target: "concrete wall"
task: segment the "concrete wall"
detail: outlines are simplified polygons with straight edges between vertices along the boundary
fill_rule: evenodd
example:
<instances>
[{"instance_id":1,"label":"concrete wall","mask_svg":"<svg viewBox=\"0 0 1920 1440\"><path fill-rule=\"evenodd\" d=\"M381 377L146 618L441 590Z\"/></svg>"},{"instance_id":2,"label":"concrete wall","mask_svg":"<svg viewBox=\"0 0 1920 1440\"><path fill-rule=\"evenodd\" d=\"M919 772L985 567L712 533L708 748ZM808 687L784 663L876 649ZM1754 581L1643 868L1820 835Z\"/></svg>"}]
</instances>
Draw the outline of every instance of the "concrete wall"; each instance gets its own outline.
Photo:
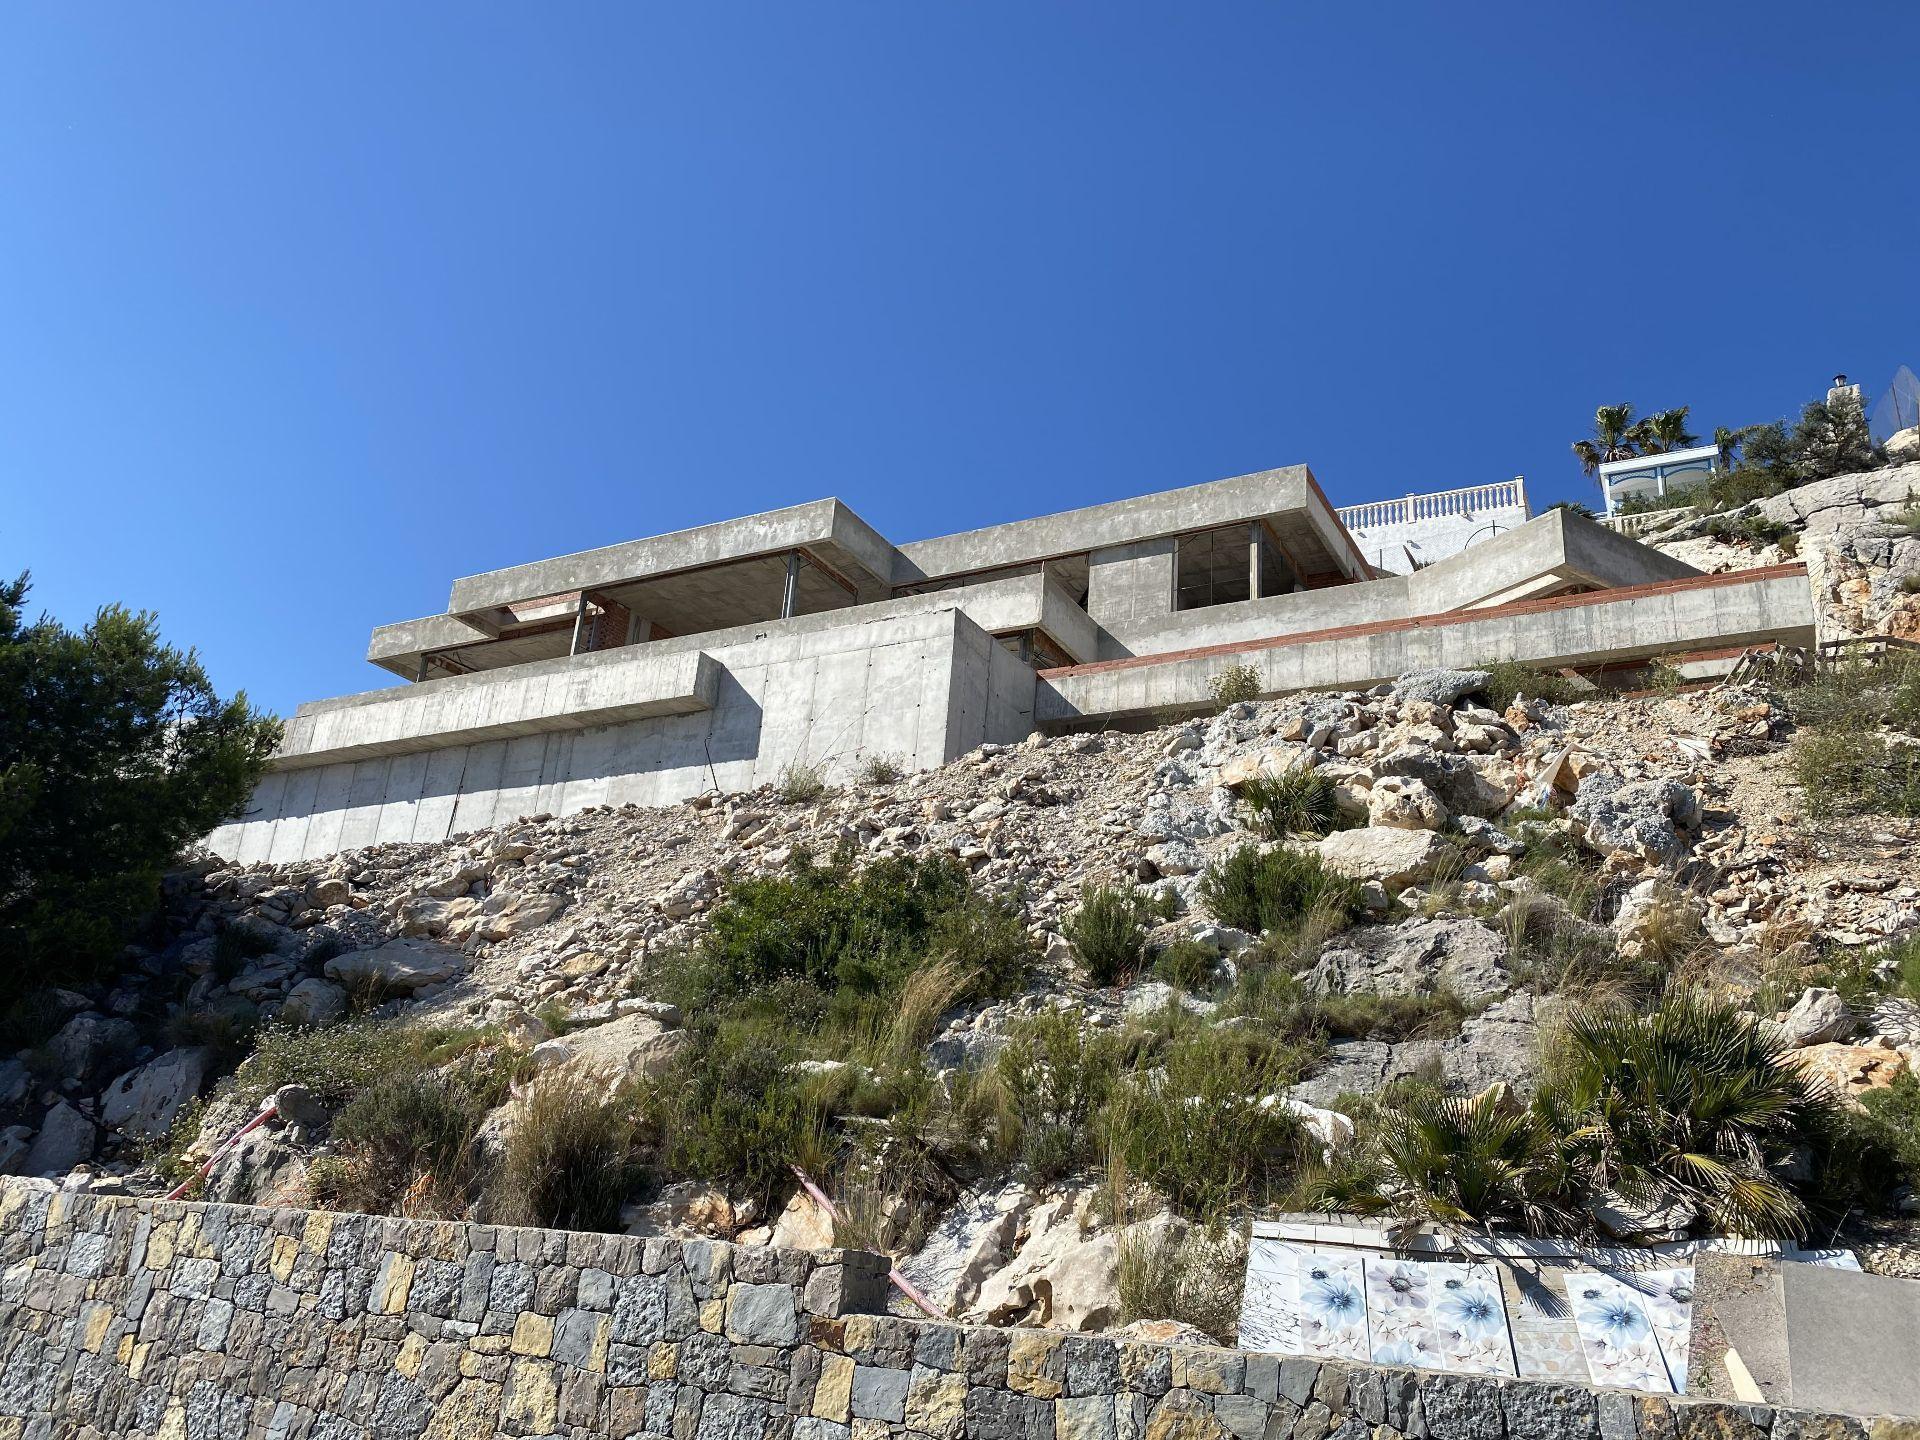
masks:
<instances>
[{"instance_id":1,"label":"concrete wall","mask_svg":"<svg viewBox=\"0 0 1920 1440\"><path fill-rule=\"evenodd\" d=\"M1043 671L1035 715L1040 725L1065 726L1089 718L1173 711L1207 704L1211 678L1230 665L1251 664L1261 672L1264 694L1368 685L1425 665L1467 667L1489 660L1519 660L1556 668L1777 640L1798 644L1811 643L1815 610L1803 566L1785 566L1507 606L1485 612L1465 611L1214 645L1194 652Z\"/></svg>"},{"instance_id":2,"label":"concrete wall","mask_svg":"<svg viewBox=\"0 0 1920 1440\"><path fill-rule=\"evenodd\" d=\"M707 709L584 729L562 729L270 771L244 817L208 837L214 853L242 862L294 860L385 842L434 841L538 813L565 814L598 804L665 804L713 788L733 793L775 780L790 763L817 765L839 778L867 756L886 754L912 769L935 767L987 739L1021 739L1032 727L1034 672L951 605L885 622L848 620L681 652L680 658L700 660L714 679ZM375 695L379 702L317 707L319 715L372 711L441 693L457 695L515 679L517 672L462 677ZM542 683L559 684L583 669L594 674L630 652L616 651L520 668L554 670Z\"/></svg>"},{"instance_id":3,"label":"concrete wall","mask_svg":"<svg viewBox=\"0 0 1920 1440\"><path fill-rule=\"evenodd\" d=\"M693 1242L80 1196L11 1181L0 1186L0 1436L123 1440L470 1440L499 1435L595 1440L1349 1440L1854 1440L1911 1433L1852 1418L1553 1385L1396 1370L1039 1330L995 1330L883 1315L884 1260L855 1252L806 1253Z\"/></svg>"}]
</instances>

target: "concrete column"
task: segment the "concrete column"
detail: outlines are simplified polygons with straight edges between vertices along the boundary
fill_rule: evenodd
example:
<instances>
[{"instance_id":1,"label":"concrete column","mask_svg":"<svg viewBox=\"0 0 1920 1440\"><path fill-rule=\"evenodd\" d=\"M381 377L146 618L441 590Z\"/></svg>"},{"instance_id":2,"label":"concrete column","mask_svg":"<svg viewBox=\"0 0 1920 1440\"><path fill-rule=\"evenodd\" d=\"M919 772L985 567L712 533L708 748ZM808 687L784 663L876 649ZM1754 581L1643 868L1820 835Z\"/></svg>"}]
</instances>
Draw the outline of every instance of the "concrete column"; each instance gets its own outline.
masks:
<instances>
[{"instance_id":1,"label":"concrete column","mask_svg":"<svg viewBox=\"0 0 1920 1440\"><path fill-rule=\"evenodd\" d=\"M1248 563L1249 599L1261 599L1261 559L1262 526L1260 521L1256 520L1249 523L1249 556Z\"/></svg>"},{"instance_id":2,"label":"concrete column","mask_svg":"<svg viewBox=\"0 0 1920 1440\"><path fill-rule=\"evenodd\" d=\"M588 604L587 593L583 590L580 594L570 644L569 655L576 655L580 653L584 636Z\"/></svg>"},{"instance_id":3,"label":"concrete column","mask_svg":"<svg viewBox=\"0 0 1920 1440\"><path fill-rule=\"evenodd\" d=\"M786 558L786 569L780 619L792 618L795 614L797 606L797 587L801 558L798 551L788 551Z\"/></svg>"}]
</instances>

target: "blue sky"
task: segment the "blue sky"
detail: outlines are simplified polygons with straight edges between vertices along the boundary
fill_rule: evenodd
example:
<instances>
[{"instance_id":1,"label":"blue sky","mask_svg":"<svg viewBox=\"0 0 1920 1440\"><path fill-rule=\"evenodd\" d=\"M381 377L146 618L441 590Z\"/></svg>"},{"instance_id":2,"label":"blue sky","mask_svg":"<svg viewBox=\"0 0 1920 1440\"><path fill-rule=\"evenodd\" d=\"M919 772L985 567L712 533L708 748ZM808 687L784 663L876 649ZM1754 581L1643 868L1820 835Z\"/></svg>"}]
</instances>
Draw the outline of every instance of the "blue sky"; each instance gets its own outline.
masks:
<instances>
[{"instance_id":1,"label":"blue sky","mask_svg":"<svg viewBox=\"0 0 1920 1440\"><path fill-rule=\"evenodd\" d=\"M1875 388L1920 354L1920 191L1910 165L1920 108L1920 5L1894 0L1825 7L1781 3L1376 5L1051 3L82 5L23 0L0 12L0 570L33 569L37 602L75 624L108 600L159 610L168 637L199 646L218 682L274 709L383 682L360 658L370 626L441 610L454 576L834 493L897 540L1303 461L1339 503L1526 475L1538 503L1590 495L1566 449L1600 402L1693 406L1698 430L1792 413L1840 368Z\"/></svg>"}]
</instances>

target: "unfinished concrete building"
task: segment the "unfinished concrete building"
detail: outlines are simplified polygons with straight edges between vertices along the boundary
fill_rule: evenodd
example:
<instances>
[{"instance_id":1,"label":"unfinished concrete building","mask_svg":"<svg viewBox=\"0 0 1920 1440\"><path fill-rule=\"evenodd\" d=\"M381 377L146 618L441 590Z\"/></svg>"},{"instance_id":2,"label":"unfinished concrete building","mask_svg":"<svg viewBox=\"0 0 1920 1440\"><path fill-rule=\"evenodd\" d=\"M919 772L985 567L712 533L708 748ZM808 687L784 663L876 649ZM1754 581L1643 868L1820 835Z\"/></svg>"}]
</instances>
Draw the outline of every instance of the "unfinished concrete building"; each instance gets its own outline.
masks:
<instances>
[{"instance_id":1,"label":"unfinished concrete building","mask_svg":"<svg viewBox=\"0 0 1920 1440\"><path fill-rule=\"evenodd\" d=\"M1705 664L1762 641L1810 642L1815 615L1803 566L1707 575L1565 510L1548 511L1403 575L1370 563L1307 469L1298 465L896 546L833 498L459 579L445 613L377 628L367 658L410 683L301 706L247 814L210 837L215 851L241 861L288 861L388 841L433 841L529 815L752 789L799 765L839 778L883 755L907 770L937 766L983 743L1180 712L1209 703L1211 680L1231 664L1256 667L1265 693L1369 684L1416 667L1508 659L1584 671L1684 653Z\"/></svg>"}]
</instances>

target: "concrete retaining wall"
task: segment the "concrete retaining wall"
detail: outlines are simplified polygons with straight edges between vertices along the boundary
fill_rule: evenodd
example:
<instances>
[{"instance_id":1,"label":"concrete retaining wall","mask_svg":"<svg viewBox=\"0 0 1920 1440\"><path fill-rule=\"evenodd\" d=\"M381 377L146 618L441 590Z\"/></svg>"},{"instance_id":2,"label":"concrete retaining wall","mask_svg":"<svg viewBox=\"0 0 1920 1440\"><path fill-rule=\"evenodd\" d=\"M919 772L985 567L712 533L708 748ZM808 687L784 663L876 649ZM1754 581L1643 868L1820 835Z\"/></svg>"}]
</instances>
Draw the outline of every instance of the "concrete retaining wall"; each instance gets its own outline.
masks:
<instances>
[{"instance_id":1,"label":"concrete retaining wall","mask_svg":"<svg viewBox=\"0 0 1920 1440\"><path fill-rule=\"evenodd\" d=\"M993 1330L871 1314L885 1303L884 1260L855 1252L806 1253L691 1242L56 1194L26 1182L0 1183L0 1435L115 1440L468 1440L492 1435L663 1440L1351 1440L1797 1440L1911 1433L1857 1420L1547 1384L1487 1380L1034 1330Z\"/></svg>"},{"instance_id":2,"label":"concrete retaining wall","mask_svg":"<svg viewBox=\"0 0 1920 1440\"><path fill-rule=\"evenodd\" d=\"M451 706L461 693L577 686L580 672L620 674L622 666L637 666L639 679L676 664L707 683L707 708L587 728L547 729L472 743L442 744L430 736L402 753L375 753L356 760L276 769L263 780L243 819L216 830L207 842L217 854L243 863L296 860L379 843L436 841L536 813L567 814L597 804L666 804L712 788L736 793L776 779L790 763L817 765L838 779L868 756L889 755L911 770L935 767L986 741L1017 741L1032 730L1034 673L958 610L951 607L880 621L757 635L674 655L610 651L563 663L466 677L376 694L360 706L329 706L301 719L331 717L330 746L385 742L405 727L380 723L392 706ZM507 708L524 719L533 702Z\"/></svg>"},{"instance_id":3,"label":"concrete retaining wall","mask_svg":"<svg viewBox=\"0 0 1920 1440\"><path fill-rule=\"evenodd\" d=\"M1583 665L1777 640L1804 645L1812 640L1815 610L1803 566L1668 581L1612 591L1273 637L1262 641L1230 641L1182 653L1043 671L1035 715L1041 724L1068 725L1089 718L1177 711L1210 703L1209 682L1229 665L1249 664L1261 671L1263 694L1367 685L1425 666L1468 667L1491 660L1518 660L1551 667Z\"/></svg>"}]
</instances>

